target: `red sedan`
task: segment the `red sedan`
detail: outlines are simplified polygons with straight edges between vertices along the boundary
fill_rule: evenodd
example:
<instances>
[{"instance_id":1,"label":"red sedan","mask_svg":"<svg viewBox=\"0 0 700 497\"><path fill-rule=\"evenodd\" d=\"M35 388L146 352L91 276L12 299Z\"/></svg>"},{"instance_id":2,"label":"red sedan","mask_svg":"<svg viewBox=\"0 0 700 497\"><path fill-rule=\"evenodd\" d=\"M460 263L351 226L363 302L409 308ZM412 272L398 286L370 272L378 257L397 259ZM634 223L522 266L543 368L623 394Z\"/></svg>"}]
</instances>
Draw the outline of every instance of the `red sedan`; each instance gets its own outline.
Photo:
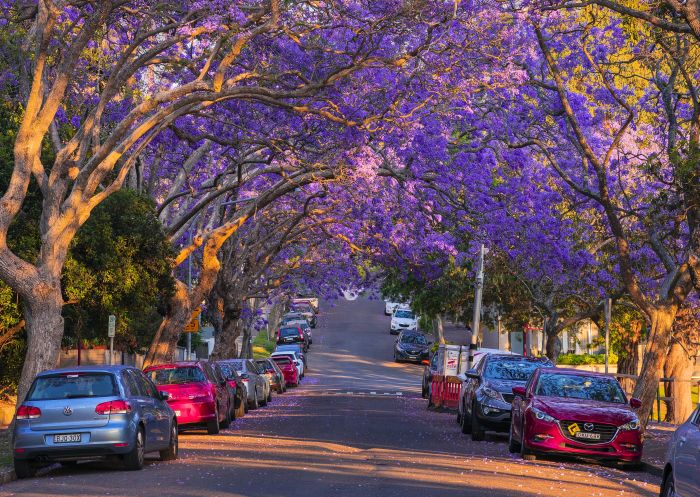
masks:
<instances>
[{"instance_id":1,"label":"red sedan","mask_svg":"<svg viewBox=\"0 0 700 497\"><path fill-rule=\"evenodd\" d=\"M218 376L209 363L201 361L181 362L152 366L145 369L144 373L155 383L158 390L169 394L168 403L175 413L180 430L191 428L206 427L209 434L215 434L219 432L220 427L227 428L231 421L232 404L225 379Z\"/></svg>"},{"instance_id":2,"label":"red sedan","mask_svg":"<svg viewBox=\"0 0 700 497\"><path fill-rule=\"evenodd\" d=\"M634 466L640 463L643 448L639 421L635 409L642 405L636 398L628 401L618 382L613 377L591 372L554 368L545 368L536 370L527 386L513 388L515 398L512 403L509 448L511 452L520 452L524 459L534 459L536 453L556 453L618 461Z\"/></svg>"},{"instance_id":3,"label":"red sedan","mask_svg":"<svg viewBox=\"0 0 700 497\"><path fill-rule=\"evenodd\" d=\"M283 356L275 356L271 357L283 372L284 377L286 385L291 386L299 386L299 381L298 370L296 366L289 357Z\"/></svg>"}]
</instances>

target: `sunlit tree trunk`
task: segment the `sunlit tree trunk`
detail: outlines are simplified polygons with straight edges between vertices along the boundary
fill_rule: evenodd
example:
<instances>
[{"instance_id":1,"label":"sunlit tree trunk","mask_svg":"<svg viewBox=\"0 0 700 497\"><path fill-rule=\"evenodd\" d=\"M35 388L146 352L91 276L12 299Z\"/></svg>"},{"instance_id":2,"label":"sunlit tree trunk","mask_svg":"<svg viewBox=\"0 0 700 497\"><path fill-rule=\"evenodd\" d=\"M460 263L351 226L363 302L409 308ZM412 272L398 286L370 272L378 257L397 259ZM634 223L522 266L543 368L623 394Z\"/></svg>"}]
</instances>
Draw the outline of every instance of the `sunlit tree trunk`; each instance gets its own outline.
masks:
<instances>
[{"instance_id":1,"label":"sunlit tree trunk","mask_svg":"<svg viewBox=\"0 0 700 497\"><path fill-rule=\"evenodd\" d=\"M674 341L667 356L664 368L664 376L667 378L672 378L674 382L669 382L664 395L671 398L670 404L666 414L665 421L678 424L683 422L688 419L693 410L691 394L691 379L694 367L693 359L681 343Z\"/></svg>"},{"instance_id":2,"label":"sunlit tree trunk","mask_svg":"<svg viewBox=\"0 0 700 497\"><path fill-rule=\"evenodd\" d=\"M144 367L153 364L159 364L172 361L174 359L177 348L177 343L184 328L189 321L191 316L190 304L187 287L183 282L176 280L175 291L168 305L167 313L162 322L154 337L144 362Z\"/></svg>"},{"instance_id":3,"label":"sunlit tree trunk","mask_svg":"<svg viewBox=\"0 0 700 497\"><path fill-rule=\"evenodd\" d=\"M242 321L240 318L242 310L240 305L233 306L224 304L223 328L221 333L216 338L214 348L210 357L213 360L218 360L238 357L238 349L236 341L241 334L242 328Z\"/></svg>"}]
</instances>

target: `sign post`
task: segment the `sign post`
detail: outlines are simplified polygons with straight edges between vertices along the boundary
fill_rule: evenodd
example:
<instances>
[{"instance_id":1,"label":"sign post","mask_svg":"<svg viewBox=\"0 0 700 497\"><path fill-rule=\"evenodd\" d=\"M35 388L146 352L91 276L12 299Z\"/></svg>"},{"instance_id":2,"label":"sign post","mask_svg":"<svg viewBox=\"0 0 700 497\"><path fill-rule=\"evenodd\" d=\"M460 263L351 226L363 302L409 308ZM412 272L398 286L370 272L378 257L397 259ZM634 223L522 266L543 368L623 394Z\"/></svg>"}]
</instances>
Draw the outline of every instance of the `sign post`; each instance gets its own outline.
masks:
<instances>
[{"instance_id":1,"label":"sign post","mask_svg":"<svg viewBox=\"0 0 700 497\"><path fill-rule=\"evenodd\" d=\"M109 364L113 366L114 359L113 361L114 345L114 340L116 329L116 316L112 315L109 315L108 322L108 336L110 340L110 351Z\"/></svg>"},{"instance_id":2,"label":"sign post","mask_svg":"<svg viewBox=\"0 0 700 497\"><path fill-rule=\"evenodd\" d=\"M191 318L188 324L185 326L184 331L187 335L187 347L185 360L191 360L191 334L199 332L200 328L200 323L198 318L202 310L201 307L198 307L192 311Z\"/></svg>"}]
</instances>

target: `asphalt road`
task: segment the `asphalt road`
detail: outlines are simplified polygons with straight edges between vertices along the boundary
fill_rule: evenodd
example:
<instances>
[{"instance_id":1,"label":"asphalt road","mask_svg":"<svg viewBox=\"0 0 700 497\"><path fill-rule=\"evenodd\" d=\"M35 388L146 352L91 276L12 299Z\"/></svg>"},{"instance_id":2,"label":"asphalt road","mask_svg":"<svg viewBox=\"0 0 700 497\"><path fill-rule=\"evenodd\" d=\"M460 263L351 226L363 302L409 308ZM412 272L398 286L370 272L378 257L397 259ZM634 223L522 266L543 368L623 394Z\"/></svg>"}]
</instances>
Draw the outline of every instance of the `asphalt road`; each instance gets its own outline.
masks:
<instances>
[{"instance_id":1,"label":"asphalt road","mask_svg":"<svg viewBox=\"0 0 700 497\"><path fill-rule=\"evenodd\" d=\"M423 366L393 363L391 357L393 342L381 302L359 300L324 306L309 358L310 370L302 386L274 398L272 403L235 422L231 428L214 437L195 432L181 435L181 459L166 464L152 460L142 472L124 472L106 463L84 463L75 468L55 468L32 480L19 481L0 487L0 496L120 496L139 497L168 496L391 497L427 497L431 496L494 497L567 496L571 497L658 496L658 479L642 472L631 473L596 464L562 460L526 462L508 453L505 436L490 435L486 442L474 443L459 432L454 415L426 411L426 401L420 398L420 377Z\"/></svg>"}]
</instances>

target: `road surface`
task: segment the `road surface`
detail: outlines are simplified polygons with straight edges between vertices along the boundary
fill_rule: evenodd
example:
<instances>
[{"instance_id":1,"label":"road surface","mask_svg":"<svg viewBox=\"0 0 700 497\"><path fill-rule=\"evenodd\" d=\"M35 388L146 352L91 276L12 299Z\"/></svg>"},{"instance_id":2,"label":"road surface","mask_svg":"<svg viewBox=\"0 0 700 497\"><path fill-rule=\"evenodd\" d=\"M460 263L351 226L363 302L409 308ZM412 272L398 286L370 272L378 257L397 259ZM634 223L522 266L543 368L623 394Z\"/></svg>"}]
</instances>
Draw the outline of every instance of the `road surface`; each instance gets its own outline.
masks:
<instances>
[{"instance_id":1,"label":"road surface","mask_svg":"<svg viewBox=\"0 0 700 497\"><path fill-rule=\"evenodd\" d=\"M216 437L197 432L181 435L181 459L166 464L152 460L142 472L124 472L105 463L84 463L75 468L54 468L36 478L0 486L0 496L71 496L178 497L182 496L355 497L458 497L513 497L548 496L555 497L630 496L649 497L658 495L658 479L643 472L630 473L600 465L560 460L526 462L508 453L505 436L490 435L486 442L475 443L460 433L453 414L426 411L426 401L420 398L421 365L396 364L391 360L394 337L388 334L389 319L383 315L383 303L359 299L353 302L339 301L335 307L324 305L309 358L310 370L303 385L275 398L269 406L250 413Z\"/></svg>"}]
</instances>

